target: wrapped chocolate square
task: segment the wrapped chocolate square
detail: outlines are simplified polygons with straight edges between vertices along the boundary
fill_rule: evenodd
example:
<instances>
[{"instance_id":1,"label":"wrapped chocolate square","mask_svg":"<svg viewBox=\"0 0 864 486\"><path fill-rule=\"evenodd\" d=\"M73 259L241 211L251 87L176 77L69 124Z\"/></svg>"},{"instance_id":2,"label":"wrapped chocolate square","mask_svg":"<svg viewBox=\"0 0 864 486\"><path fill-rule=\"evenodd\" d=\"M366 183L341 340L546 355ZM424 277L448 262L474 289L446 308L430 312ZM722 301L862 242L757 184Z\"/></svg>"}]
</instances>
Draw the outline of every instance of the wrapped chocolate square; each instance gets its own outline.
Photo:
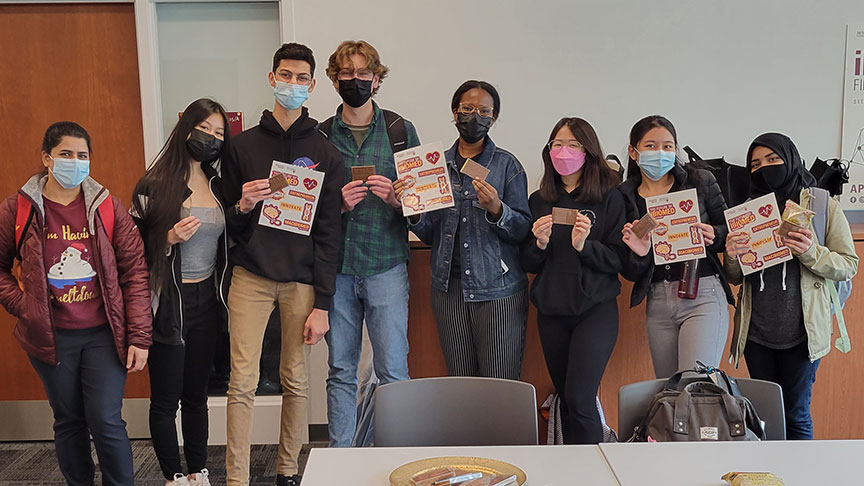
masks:
<instances>
[{"instance_id":1,"label":"wrapped chocolate square","mask_svg":"<svg viewBox=\"0 0 864 486\"><path fill-rule=\"evenodd\" d=\"M787 201L785 209L782 215L780 227L778 229L779 236L783 237L787 237L789 232L803 229L808 227L815 213L807 209L792 201Z\"/></svg>"}]
</instances>

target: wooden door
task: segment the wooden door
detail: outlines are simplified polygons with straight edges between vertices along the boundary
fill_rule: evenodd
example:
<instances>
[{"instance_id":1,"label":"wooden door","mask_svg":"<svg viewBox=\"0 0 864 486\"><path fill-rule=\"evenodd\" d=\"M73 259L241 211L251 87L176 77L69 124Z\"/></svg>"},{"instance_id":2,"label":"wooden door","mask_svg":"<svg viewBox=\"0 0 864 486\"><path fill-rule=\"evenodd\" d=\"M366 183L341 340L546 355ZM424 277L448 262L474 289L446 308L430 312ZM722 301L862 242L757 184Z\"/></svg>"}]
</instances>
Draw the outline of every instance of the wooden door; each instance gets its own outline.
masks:
<instances>
[{"instance_id":1,"label":"wooden door","mask_svg":"<svg viewBox=\"0 0 864 486\"><path fill-rule=\"evenodd\" d=\"M145 169L141 113L134 6L130 4L56 4L0 5L0 101L0 197L12 195L30 176L41 169L40 148L45 129L53 122L64 120L75 121L87 129L92 139L92 176L128 205L135 184ZM0 396L0 400L46 399L41 384L22 350L12 336L15 319L0 309ZM150 393L146 372L130 375L126 390L127 397L145 397Z\"/></svg>"}]
</instances>

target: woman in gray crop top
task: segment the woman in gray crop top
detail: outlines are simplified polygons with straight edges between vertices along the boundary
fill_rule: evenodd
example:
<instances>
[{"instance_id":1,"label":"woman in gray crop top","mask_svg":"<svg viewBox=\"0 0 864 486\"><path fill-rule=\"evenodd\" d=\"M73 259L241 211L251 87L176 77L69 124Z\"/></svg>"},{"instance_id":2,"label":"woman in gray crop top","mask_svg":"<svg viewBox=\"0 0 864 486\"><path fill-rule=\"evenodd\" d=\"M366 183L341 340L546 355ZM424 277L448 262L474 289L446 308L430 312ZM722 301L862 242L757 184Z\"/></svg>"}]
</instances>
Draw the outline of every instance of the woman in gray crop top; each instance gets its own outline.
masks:
<instances>
[{"instance_id":1,"label":"woman in gray crop top","mask_svg":"<svg viewBox=\"0 0 864 486\"><path fill-rule=\"evenodd\" d=\"M227 285L226 276L227 246L224 209L226 205L221 193L221 181L213 165L229 142L229 125L223 107L213 100L199 99L186 108L157 159L138 183L133 195L132 212L144 240L150 273L154 314L153 339L148 362L151 382L150 427L154 448L168 486L210 485L206 468L208 428L207 392L209 376L220 328L227 323ZM189 475L182 471L175 423L178 404L182 404L184 451Z\"/></svg>"}]
</instances>

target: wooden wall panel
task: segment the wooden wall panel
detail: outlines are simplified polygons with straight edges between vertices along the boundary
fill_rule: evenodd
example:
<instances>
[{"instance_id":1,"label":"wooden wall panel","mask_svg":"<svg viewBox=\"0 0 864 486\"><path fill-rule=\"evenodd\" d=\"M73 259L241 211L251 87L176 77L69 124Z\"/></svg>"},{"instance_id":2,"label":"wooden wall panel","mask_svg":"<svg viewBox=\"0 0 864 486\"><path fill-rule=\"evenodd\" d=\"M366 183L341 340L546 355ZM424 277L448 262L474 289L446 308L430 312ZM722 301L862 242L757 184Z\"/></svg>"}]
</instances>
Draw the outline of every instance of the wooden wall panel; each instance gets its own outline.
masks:
<instances>
[{"instance_id":1,"label":"wooden wall panel","mask_svg":"<svg viewBox=\"0 0 864 486\"><path fill-rule=\"evenodd\" d=\"M854 280L854 291L844 310L854 351L846 355L834 350L821 362L813 392L812 411L816 439L864 439L864 409L860 405L860 397L864 397L864 381L860 378L864 370L864 334L858 328L864 309L864 278L859 275ZM617 343L601 384L600 395L608 424L617 430L618 389L623 385L654 378L645 329L645 304L629 309L629 296L633 284L622 279L622 292L618 299L619 311L619 333ZM429 249L414 248L411 252L409 275L412 287L409 315L409 339L411 346L409 365L412 377L446 376L446 372L432 314L429 310ZM523 380L534 384L538 392L538 405L554 391L545 366L537 332L536 309L532 306L529 313ZM734 369L728 362L732 322L721 368L732 376L747 377L746 362L742 361L740 369ZM864 256L864 241L856 241L856 252ZM545 441L545 424L541 422L541 443ZM628 437L630 432L618 431L622 438ZM735 310L730 306L730 318Z\"/></svg>"},{"instance_id":2,"label":"wooden wall panel","mask_svg":"<svg viewBox=\"0 0 864 486\"><path fill-rule=\"evenodd\" d=\"M44 130L54 121L71 120L85 126L92 138L92 175L128 205L132 190L145 168L141 115L134 8L132 4L42 4L38 5L0 5L0 117L0 197L12 195L32 174L41 170L40 149ZM0 309L0 400L45 399L41 384L11 333L15 320ZM129 397L147 397L149 388L146 373L131 374L126 390Z\"/></svg>"}]
</instances>

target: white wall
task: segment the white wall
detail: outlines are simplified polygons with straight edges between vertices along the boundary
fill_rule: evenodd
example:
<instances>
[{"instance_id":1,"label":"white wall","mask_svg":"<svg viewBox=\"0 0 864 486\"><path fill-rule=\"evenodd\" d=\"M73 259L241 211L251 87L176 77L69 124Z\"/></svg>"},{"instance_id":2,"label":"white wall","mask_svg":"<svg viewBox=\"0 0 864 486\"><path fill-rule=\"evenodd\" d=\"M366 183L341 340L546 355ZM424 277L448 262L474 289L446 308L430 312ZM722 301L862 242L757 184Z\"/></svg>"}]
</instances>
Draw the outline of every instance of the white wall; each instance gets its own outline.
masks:
<instances>
[{"instance_id":1,"label":"white wall","mask_svg":"<svg viewBox=\"0 0 864 486\"><path fill-rule=\"evenodd\" d=\"M503 113L490 134L497 144L515 153L528 170L530 189L535 189L541 172L539 153L556 121L563 116L581 116L596 128L606 152L623 153L631 125L644 115L665 114L677 127L681 145L689 145L705 157L725 156L729 162L742 163L751 140L764 131L779 131L792 136L809 165L815 156L839 156L846 23L864 20L864 1L737 0L715 1L656 0L649 2L551 0L539 2L492 0L411 2L402 0L336 1L294 0L294 38L312 47L316 54L318 87L308 104L313 115L322 120L333 113L340 99L323 74L328 57L342 39L365 39L374 45L392 71L381 87L377 102L415 122L422 141L444 140L447 146L458 137L449 112L451 95L462 81L473 78L490 81L501 91Z\"/></svg>"}]
</instances>

